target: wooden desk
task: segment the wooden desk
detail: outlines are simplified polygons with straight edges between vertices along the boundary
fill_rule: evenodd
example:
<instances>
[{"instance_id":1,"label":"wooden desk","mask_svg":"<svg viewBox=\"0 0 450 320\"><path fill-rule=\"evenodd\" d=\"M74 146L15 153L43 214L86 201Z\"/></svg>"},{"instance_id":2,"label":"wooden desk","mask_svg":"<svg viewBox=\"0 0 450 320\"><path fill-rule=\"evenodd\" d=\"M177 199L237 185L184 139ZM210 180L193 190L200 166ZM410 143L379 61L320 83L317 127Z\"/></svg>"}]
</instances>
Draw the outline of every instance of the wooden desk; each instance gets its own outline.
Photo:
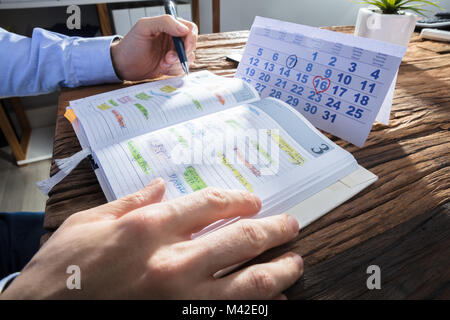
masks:
<instances>
[{"instance_id":1,"label":"wooden desk","mask_svg":"<svg viewBox=\"0 0 450 320\"><path fill-rule=\"evenodd\" d=\"M400 68L390 126L375 125L364 148L359 149L339 139L334 139L339 145L354 154L360 164L379 176L379 181L308 227L301 231L297 239L289 244L269 251L257 258L257 262L266 260L288 250L292 250L302 255L305 261L305 275L286 292L289 298L343 299L350 298L450 298L450 166L450 46L428 41L422 43L415 35ZM86 160L51 192L46 208L45 227L50 231L54 230L72 213L105 203L105 199L90 166ZM207 69L221 75L234 75L235 65L225 60L225 55L235 52L242 52L249 32L233 32L199 36L196 70ZM70 100L122 87L119 85L107 85L64 91L60 96L54 148L54 158L64 158L80 150L80 146L68 121L63 118L64 110ZM367 266L376 264L381 268L381 290L367 290ZM338 27L336 31L353 32L351 27ZM57 170L53 164L51 174Z\"/></svg>"}]
</instances>

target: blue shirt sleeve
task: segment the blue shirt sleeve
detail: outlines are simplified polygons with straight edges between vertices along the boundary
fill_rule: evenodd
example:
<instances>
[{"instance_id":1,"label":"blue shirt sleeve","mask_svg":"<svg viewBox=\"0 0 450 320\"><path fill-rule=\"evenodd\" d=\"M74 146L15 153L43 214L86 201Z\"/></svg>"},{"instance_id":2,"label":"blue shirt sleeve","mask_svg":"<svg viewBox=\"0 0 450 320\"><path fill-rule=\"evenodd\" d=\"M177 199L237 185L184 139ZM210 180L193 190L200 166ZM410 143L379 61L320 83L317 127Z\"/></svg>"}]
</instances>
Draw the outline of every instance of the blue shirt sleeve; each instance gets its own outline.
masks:
<instances>
[{"instance_id":1,"label":"blue shirt sleeve","mask_svg":"<svg viewBox=\"0 0 450 320\"><path fill-rule=\"evenodd\" d=\"M64 87L73 87L103 83L120 82L115 72L111 61L110 48L111 43L117 36L92 38L70 37L38 28L34 28L32 38L25 37L12 33L0 28L0 96L21 96L42 94L54 91Z\"/></svg>"}]
</instances>

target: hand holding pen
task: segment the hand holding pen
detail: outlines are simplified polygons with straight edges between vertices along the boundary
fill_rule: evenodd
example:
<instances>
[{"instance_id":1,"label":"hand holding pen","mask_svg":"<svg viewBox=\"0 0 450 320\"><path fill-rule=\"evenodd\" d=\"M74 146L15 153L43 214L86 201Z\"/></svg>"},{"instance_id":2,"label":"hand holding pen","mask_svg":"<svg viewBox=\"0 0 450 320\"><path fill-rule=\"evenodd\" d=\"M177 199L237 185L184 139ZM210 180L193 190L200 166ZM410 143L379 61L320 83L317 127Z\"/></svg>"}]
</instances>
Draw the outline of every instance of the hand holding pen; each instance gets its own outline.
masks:
<instances>
[{"instance_id":1,"label":"hand holding pen","mask_svg":"<svg viewBox=\"0 0 450 320\"><path fill-rule=\"evenodd\" d=\"M175 47L174 41L172 37L180 37L183 41L187 62L192 63L195 57L194 52L196 46L198 34L197 27L194 23L184 20L180 18L176 19L169 15L140 19L128 34L119 41L112 42L110 51L112 63L116 76L123 80L128 80L135 81L155 78L165 75L179 75L184 73L182 66Z\"/></svg>"},{"instance_id":2,"label":"hand holding pen","mask_svg":"<svg viewBox=\"0 0 450 320\"><path fill-rule=\"evenodd\" d=\"M183 40L179 37L174 36L173 38L175 49L177 53L179 59L184 72L187 76L189 73L189 65L185 49L183 42ZM165 13L171 16L175 19L178 20L174 3L170 0L165 0L164 3Z\"/></svg>"}]
</instances>

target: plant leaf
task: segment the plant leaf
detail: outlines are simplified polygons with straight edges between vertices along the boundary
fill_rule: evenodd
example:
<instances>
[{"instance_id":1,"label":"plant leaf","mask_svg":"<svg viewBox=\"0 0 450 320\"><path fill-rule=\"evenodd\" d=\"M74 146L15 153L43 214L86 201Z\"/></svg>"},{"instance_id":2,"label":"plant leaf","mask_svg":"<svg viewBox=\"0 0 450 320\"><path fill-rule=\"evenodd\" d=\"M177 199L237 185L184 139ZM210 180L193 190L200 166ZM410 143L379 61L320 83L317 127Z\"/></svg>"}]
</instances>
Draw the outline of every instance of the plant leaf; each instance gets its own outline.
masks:
<instances>
[{"instance_id":1,"label":"plant leaf","mask_svg":"<svg viewBox=\"0 0 450 320\"><path fill-rule=\"evenodd\" d=\"M443 9L443 8L439 6L436 2L432 1L424 0L402 0L400 4L399 2L399 6L404 6L404 5L409 3L416 2L430 5L438 8ZM417 5L419 5L418 3ZM414 4L413 6L415 6Z\"/></svg>"},{"instance_id":2,"label":"plant leaf","mask_svg":"<svg viewBox=\"0 0 450 320\"><path fill-rule=\"evenodd\" d=\"M432 0L364 0L358 4L367 4L372 5L377 7L385 14L398 14L398 10L410 10L417 13L422 16L426 15L422 12L431 12L428 10L421 8L425 5L430 5L443 10L443 8L438 5L436 1Z\"/></svg>"},{"instance_id":3,"label":"plant leaf","mask_svg":"<svg viewBox=\"0 0 450 320\"><path fill-rule=\"evenodd\" d=\"M415 12L420 15L425 17L426 15L422 12L429 11L429 10L422 9L415 6L406 6L408 7L403 7L400 9L405 10L410 10Z\"/></svg>"},{"instance_id":4,"label":"plant leaf","mask_svg":"<svg viewBox=\"0 0 450 320\"><path fill-rule=\"evenodd\" d=\"M383 11L387 8L385 6L381 1L377 0L365 0L359 3L360 4L368 4L373 5L379 8Z\"/></svg>"}]
</instances>

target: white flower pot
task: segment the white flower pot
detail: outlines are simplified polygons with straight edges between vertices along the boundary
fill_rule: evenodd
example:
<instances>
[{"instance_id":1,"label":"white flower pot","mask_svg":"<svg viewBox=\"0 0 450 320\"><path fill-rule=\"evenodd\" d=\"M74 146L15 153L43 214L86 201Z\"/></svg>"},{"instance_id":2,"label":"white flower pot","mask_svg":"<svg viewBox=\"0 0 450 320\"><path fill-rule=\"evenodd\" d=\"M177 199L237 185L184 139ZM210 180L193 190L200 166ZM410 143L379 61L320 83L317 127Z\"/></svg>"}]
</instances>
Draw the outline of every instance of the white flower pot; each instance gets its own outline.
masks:
<instances>
[{"instance_id":1,"label":"white flower pot","mask_svg":"<svg viewBox=\"0 0 450 320\"><path fill-rule=\"evenodd\" d=\"M382 14L371 9L367 8L360 8L358 15L355 30L355 35L358 36L375 39L392 43L403 46L407 46L416 24L417 16L408 12L401 14Z\"/></svg>"},{"instance_id":2,"label":"white flower pot","mask_svg":"<svg viewBox=\"0 0 450 320\"><path fill-rule=\"evenodd\" d=\"M379 40L407 47L416 24L417 16L411 13L406 12L401 14L383 14L375 9L361 8L359 11L355 28L355 35L358 36ZM396 75L393 81L375 120L388 126L389 122L392 104L397 77Z\"/></svg>"}]
</instances>

